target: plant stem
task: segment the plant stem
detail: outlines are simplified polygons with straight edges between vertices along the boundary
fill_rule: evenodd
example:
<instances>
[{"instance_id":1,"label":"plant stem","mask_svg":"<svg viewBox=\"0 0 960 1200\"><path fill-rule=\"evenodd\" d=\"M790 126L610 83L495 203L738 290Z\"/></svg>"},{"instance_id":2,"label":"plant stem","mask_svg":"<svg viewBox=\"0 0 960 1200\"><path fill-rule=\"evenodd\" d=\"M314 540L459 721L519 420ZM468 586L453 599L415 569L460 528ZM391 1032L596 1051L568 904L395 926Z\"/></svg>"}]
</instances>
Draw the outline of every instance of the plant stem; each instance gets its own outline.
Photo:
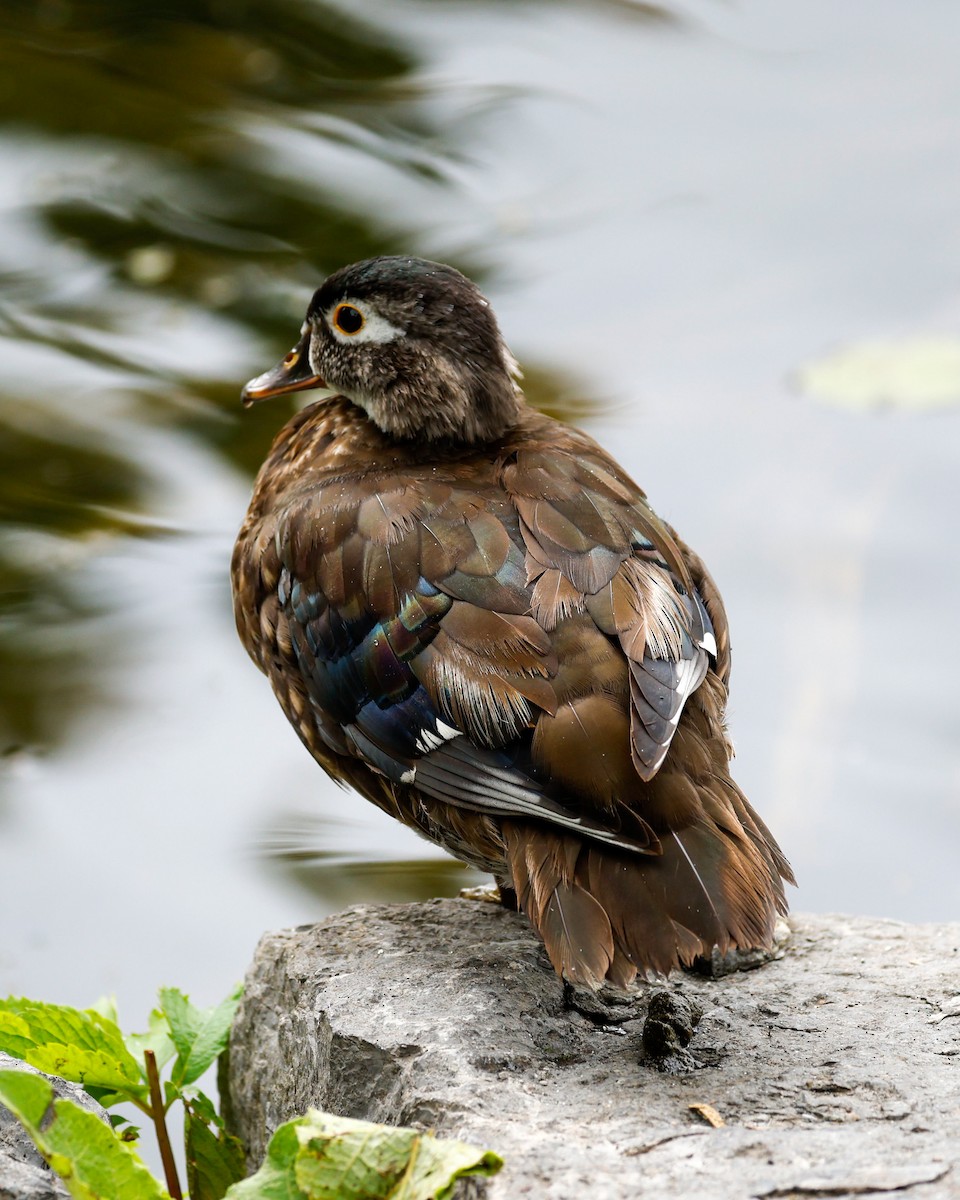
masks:
<instances>
[{"instance_id":1,"label":"plant stem","mask_svg":"<svg viewBox=\"0 0 960 1200\"><path fill-rule=\"evenodd\" d=\"M155 1055L154 1051L148 1049L143 1052L151 1099L151 1113L155 1128L168 1191L172 1200L184 1200L166 1125L164 1107Z\"/></svg>"}]
</instances>

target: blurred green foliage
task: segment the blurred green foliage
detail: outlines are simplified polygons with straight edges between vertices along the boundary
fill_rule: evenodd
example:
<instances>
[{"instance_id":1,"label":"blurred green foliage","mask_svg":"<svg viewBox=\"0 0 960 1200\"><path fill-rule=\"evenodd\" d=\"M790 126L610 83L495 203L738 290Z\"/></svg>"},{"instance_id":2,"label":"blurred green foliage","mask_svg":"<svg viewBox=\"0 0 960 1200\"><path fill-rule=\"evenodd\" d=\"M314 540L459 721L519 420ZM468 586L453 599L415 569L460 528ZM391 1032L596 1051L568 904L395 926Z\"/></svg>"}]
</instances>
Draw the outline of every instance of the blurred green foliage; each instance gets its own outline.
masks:
<instances>
[{"instance_id":1,"label":"blurred green foliage","mask_svg":"<svg viewBox=\"0 0 960 1200\"><path fill-rule=\"evenodd\" d=\"M91 625L99 606L70 584L75 567L105 538L130 532L135 498L144 486L143 474L134 463L90 443L70 422L61 421L47 434L16 426L11 414L0 407L0 666L0 749L7 752L21 745L54 742L63 731L62 719L72 708L90 699L95 685L83 665L93 646Z\"/></svg>"},{"instance_id":2,"label":"blurred green foliage","mask_svg":"<svg viewBox=\"0 0 960 1200\"><path fill-rule=\"evenodd\" d=\"M82 582L98 546L149 531L151 470L114 428L113 406L100 404L106 389L131 395L146 439L152 426L171 428L252 473L282 417L276 410L240 415L237 393L247 362L225 379L177 360L176 326L211 324L212 342L223 332L282 352L298 327L303 300L329 268L351 259L409 248L410 235L363 213L337 179L323 186L270 148L294 136L304 157L319 140L335 141L385 156L394 168L439 178L430 144L437 132L425 115L413 77L418 58L395 38L327 4L282 0L144 2L140 0L8 0L0 17L0 153L11 166L17 200L0 215L0 332L25 366L7 377L0 400L0 751L56 743L79 706L91 702L102 684L94 619L111 600ZM83 387L80 421L65 419L81 366L99 368L103 385Z\"/></svg>"}]
</instances>

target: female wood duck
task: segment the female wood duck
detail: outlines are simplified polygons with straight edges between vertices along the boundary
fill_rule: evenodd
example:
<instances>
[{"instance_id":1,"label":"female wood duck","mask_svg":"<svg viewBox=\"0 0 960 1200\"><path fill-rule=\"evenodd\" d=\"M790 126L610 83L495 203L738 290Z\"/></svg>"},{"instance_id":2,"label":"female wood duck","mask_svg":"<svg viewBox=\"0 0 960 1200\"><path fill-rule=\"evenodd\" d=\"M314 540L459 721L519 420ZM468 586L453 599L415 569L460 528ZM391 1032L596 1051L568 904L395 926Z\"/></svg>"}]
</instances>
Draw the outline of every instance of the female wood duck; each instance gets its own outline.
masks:
<instances>
[{"instance_id":1,"label":"female wood duck","mask_svg":"<svg viewBox=\"0 0 960 1200\"><path fill-rule=\"evenodd\" d=\"M277 367L246 384L245 403L311 387L337 390L298 413L280 432L259 475L232 561L235 612L240 636L306 747L328 773L459 858L497 877L505 902L513 897L539 931L557 973L574 984L628 986L639 973L666 972L701 955L769 945L791 871L778 845L729 775L724 716L730 661L727 621L720 595L702 562L652 510L640 488L590 437L528 408L517 384L518 372L487 301L474 284L450 266L399 255L372 259L336 271L313 295L298 343Z\"/></svg>"}]
</instances>

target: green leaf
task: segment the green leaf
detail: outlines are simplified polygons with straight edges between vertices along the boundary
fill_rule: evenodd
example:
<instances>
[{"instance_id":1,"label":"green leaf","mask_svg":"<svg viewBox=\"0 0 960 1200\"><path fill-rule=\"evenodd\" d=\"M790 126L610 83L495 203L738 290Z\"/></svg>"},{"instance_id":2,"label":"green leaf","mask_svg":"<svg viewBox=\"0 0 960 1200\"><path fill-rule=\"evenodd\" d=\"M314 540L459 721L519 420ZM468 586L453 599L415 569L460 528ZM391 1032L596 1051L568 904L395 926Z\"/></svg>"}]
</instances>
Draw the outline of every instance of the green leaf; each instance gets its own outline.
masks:
<instances>
[{"instance_id":1,"label":"green leaf","mask_svg":"<svg viewBox=\"0 0 960 1200\"><path fill-rule=\"evenodd\" d=\"M232 1185L226 1194L226 1200L304 1200L304 1194L296 1182L295 1166L300 1147L297 1135L297 1127L302 1118L281 1124L270 1140L264 1162L254 1176Z\"/></svg>"},{"instance_id":2,"label":"green leaf","mask_svg":"<svg viewBox=\"0 0 960 1200\"><path fill-rule=\"evenodd\" d=\"M24 1070L0 1070L0 1099L29 1131L31 1126L39 1126L53 1098L53 1088L48 1081Z\"/></svg>"},{"instance_id":3,"label":"green leaf","mask_svg":"<svg viewBox=\"0 0 960 1200\"><path fill-rule=\"evenodd\" d=\"M125 1142L135 1142L139 1140L142 1132L140 1127L135 1125L126 1117L121 1114L111 1113L109 1116L110 1124L119 1138Z\"/></svg>"},{"instance_id":4,"label":"green leaf","mask_svg":"<svg viewBox=\"0 0 960 1200\"><path fill-rule=\"evenodd\" d=\"M146 1033L126 1035L124 1039L126 1047L138 1062L145 1074L144 1051L150 1048L155 1054L158 1070L162 1069L176 1054L176 1049L170 1033L170 1029L166 1016L159 1009L153 1008L148 1019L148 1029Z\"/></svg>"},{"instance_id":5,"label":"green leaf","mask_svg":"<svg viewBox=\"0 0 960 1200\"><path fill-rule=\"evenodd\" d=\"M486 1151L456 1140L438 1139L428 1135L419 1135L418 1147L419 1152L400 1188L391 1195L391 1200L448 1200L453 1194L457 1181L461 1178L469 1176L491 1177L503 1167L503 1159L493 1151Z\"/></svg>"},{"instance_id":6,"label":"green leaf","mask_svg":"<svg viewBox=\"0 0 960 1200\"><path fill-rule=\"evenodd\" d=\"M84 1087L108 1089L145 1100L147 1093L138 1064L126 1048L120 1031L116 1024L93 1009L83 1010L10 997L0 1002L0 1049L43 1071L79 1083Z\"/></svg>"},{"instance_id":7,"label":"green leaf","mask_svg":"<svg viewBox=\"0 0 960 1200\"><path fill-rule=\"evenodd\" d=\"M387 1127L311 1111L297 1132L301 1149L297 1166L297 1178L310 1200L341 1200L348 1196L381 1197L391 1200L444 1200L451 1195L458 1179L470 1175L492 1176L502 1168L503 1161L497 1154L455 1140L435 1138L411 1129ZM397 1156L407 1154L403 1172L395 1184L385 1184L386 1178L393 1174ZM366 1173L354 1183L355 1164L365 1157L375 1170L372 1176ZM378 1190L375 1181L378 1177L382 1181Z\"/></svg>"},{"instance_id":8,"label":"green leaf","mask_svg":"<svg viewBox=\"0 0 960 1200\"><path fill-rule=\"evenodd\" d=\"M111 1088L98 1087L90 1085L86 1086L84 1090L106 1109L110 1108L122 1103L126 1103L130 1101L130 1096L125 1093L120 1093Z\"/></svg>"},{"instance_id":9,"label":"green leaf","mask_svg":"<svg viewBox=\"0 0 960 1200\"><path fill-rule=\"evenodd\" d=\"M804 367L797 373L796 380L801 391L823 401L850 409L890 408L928 410L960 402L960 339L928 336L885 341L867 341L849 346Z\"/></svg>"},{"instance_id":10,"label":"green leaf","mask_svg":"<svg viewBox=\"0 0 960 1200\"><path fill-rule=\"evenodd\" d=\"M119 1017L116 996L112 994L102 996L92 1005L90 1006L91 1010L96 1012L110 1021L119 1026Z\"/></svg>"},{"instance_id":11,"label":"green leaf","mask_svg":"<svg viewBox=\"0 0 960 1200\"><path fill-rule=\"evenodd\" d=\"M226 1047L230 1028L243 990L240 984L229 997L216 1007L203 1010L194 1006L186 995L176 988L162 988L159 995L162 1010L169 1024L171 1036L177 1052L177 1060L173 1070L173 1081L178 1085L188 1084L200 1078Z\"/></svg>"},{"instance_id":12,"label":"green leaf","mask_svg":"<svg viewBox=\"0 0 960 1200\"><path fill-rule=\"evenodd\" d=\"M244 1148L240 1140L222 1130L217 1133L210 1129L207 1121L189 1104L185 1103L185 1122L184 1133L188 1189L191 1200L221 1200L231 1184L243 1179L246 1173Z\"/></svg>"},{"instance_id":13,"label":"green leaf","mask_svg":"<svg viewBox=\"0 0 960 1200\"><path fill-rule=\"evenodd\" d=\"M384 1198L396 1196L410 1165L418 1159L420 1136L413 1131L368 1125L352 1134L328 1137L309 1126L302 1126L297 1130L300 1149L295 1166L295 1178L304 1195L314 1200L344 1197Z\"/></svg>"},{"instance_id":14,"label":"green leaf","mask_svg":"<svg viewBox=\"0 0 960 1200\"><path fill-rule=\"evenodd\" d=\"M454 1140L437 1139L408 1128L395 1128L309 1111L306 1116L281 1126L271 1140L265 1162L257 1174L229 1189L227 1200L347 1200L445 1200L451 1195L458 1179L468 1175L493 1176L503 1165L498 1155Z\"/></svg>"},{"instance_id":15,"label":"green leaf","mask_svg":"<svg viewBox=\"0 0 960 1200\"><path fill-rule=\"evenodd\" d=\"M93 1114L84 1110L70 1100L54 1097L53 1089L47 1080L22 1071L0 1071L0 1100L20 1121L49 1165L64 1181L71 1195L79 1200L169 1200L169 1196L131 1148L117 1138L113 1131Z\"/></svg>"},{"instance_id":16,"label":"green leaf","mask_svg":"<svg viewBox=\"0 0 960 1200\"><path fill-rule=\"evenodd\" d=\"M224 1123L216 1108L214 1102L199 1089L184 1089L184 1099L194 1113L208 1124L213 1124L219 1129L224 1128Z\"/></svg>"}]
</instances>

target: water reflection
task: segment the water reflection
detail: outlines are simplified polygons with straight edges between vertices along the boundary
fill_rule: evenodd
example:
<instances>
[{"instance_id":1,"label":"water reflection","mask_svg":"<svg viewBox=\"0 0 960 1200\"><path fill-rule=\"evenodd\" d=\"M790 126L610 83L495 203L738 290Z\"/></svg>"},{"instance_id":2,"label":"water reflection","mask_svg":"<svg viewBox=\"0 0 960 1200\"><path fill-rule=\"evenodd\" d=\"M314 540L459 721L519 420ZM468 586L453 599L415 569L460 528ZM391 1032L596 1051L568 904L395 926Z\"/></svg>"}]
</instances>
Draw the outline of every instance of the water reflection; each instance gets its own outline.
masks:
<instances>
[{"instance_id":1,"label":"water reflection","mask_svg":"<svg viewBox=\"0 0 960 1200\"><path fill-rule=\"evenodd\" d=\"M98 553L107 539L138 531L146 479L136 465L94 443L66 419L59 422L54 436L18 423L31 410L24 400L18 408L0 408L0 480L0 598L0 746L7 755L22 746L46 746L60 737L75 711L90 702L98 687L98 675L85 660L92 651L94 618L104 611L102 604L76 587L74 578L79 565Z\"/></svg>"},{"instance_id":2,"label":"water reflection","mask_svg":"<svg viewBox=\"0 0 960 1200\"><path fill-rule=\"evenodd\" d=\"M7 5L3 84L13 153L45 151L45 169L31 178L28 203L49 244L67 243L100 271L72 269L68 278L34 277L34 304L21 297L21 309L42 311L47 319L34 335L87 356L99 349L93 330L129 333L124 319L133 289L136 314L156 332L174 309L192 305L262 333L286 336L293 303L334 262L404 248L404 237L380 228L350 202L339 182L302 178L278 152L298 129L310 138L353 144L365 155L389 149L391 167L423 173L430 164L425 145L437 131L421 110L416 89L407 83L417 60L392 39L324 4L196 4L188 0L179 4L57 3ZM129 348L110 346L109 357L137 370L144 366ZM162 364L175 377L181 377L182 365L173 359ZM144 289L154 312L141 311ZM320 115L337 122L324 128Z\"/></svg>"},{"instance_id":3,"label":"water reflection","mask_svg":"<svg viewBox=\"0 0 960 1200\"><path fill-rule=\"evenodd\" d=\"M365 845L363 822L343 815L307 813L290 810L273 812L270 825L261 832L260 845L266 862L281 870L307 892L333 908L368 901L373 896L386 902L429 898L438 895L455 895L460 889L478 886L490 880L479 872L436 851L430 844L415 838L411 845L423 847L424 853L400 859L393 848Z\"/></svg>"},{"instance_id":4,"label":"water reflection","mask_svg":"<svg viewBox=\"0 0 960 1200\"><path fill-rule=\"evenodd\" d=\"M441 178L428 144L438 131L422 112L410 78L417 57L397 40L324 4L48 3L4 5L0 93L7 120L1 152L7 166L6 231L1 252L6 283L0 329L17 351L23 390L0 408L0 502L5 529L0 546L2 593L0 749L27 742L41 749L63 738L80 703L103 684L86 620L109 606L109 599L85 597L69 562L87 559L93 542L143 535L145 470L137 446L110 447L116 407L133 408L143 437L151 427L173 428L248 473L259 463L279 414L257 412L239 420L236 379L243 377L250 346L286 340L304 297L328 267L348 259L402 249L407 243L358 210L340 188L300 180L269 146L294 130L389 156L392 168ZM84 425L67 417L79 374ZM96 395L86 389L81 368L100 368Z\"/></svg>"}]
</instances>

